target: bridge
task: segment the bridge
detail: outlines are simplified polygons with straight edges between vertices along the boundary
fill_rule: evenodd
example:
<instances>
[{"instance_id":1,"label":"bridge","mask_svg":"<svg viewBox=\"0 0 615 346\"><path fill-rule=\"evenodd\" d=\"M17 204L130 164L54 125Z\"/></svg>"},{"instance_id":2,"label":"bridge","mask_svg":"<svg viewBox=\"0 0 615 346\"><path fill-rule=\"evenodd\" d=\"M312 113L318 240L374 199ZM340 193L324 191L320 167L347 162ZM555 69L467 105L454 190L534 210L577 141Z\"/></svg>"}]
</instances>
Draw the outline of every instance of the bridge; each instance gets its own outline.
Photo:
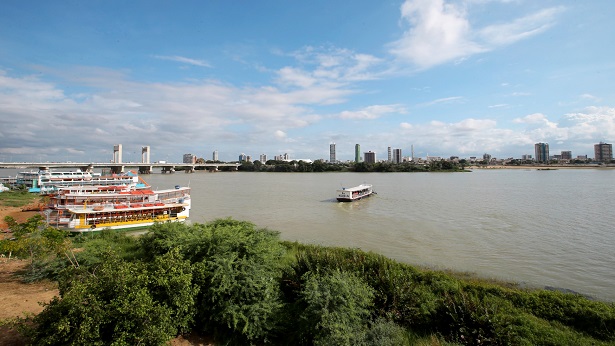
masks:
<instances>
[{"instance_id":1,"label":"bridge","mask_svg":"<svg viewBox=\"0 0 615 346\"><path fill-rule=\"evenodd\" d=\"M91 171L96 168L103 169L108 169L113 173L119 174L129 168L137 168L140 174L149 174L153 172L154 168L160 168L162 173L171 173L180 170L191 173L200 168L212 171L217 171L222 167L228 167L233 170L237 170L241 163L221 163L217 162L213 163L141 163L91 163L59 162L0 162L0 168L16 169L25 168L37 168L40 170L45 170L61 168L69 168L79 169L83 171Z\"/></svg>"}]
</instances>

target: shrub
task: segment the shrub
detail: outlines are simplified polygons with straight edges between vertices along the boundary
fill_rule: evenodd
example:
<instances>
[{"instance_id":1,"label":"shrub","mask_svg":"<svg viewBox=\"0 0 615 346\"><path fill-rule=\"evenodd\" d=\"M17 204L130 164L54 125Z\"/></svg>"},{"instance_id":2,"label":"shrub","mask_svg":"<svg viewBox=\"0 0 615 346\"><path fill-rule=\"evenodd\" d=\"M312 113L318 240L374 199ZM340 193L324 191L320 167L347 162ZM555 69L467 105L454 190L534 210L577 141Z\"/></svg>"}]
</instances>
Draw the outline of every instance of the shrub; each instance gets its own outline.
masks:
<instances>
[{"instance_id":1,"label":"shrub","mask_svg":"<svg viewBox=\"0 0 615 346\"><path fill-rule=\"evenodd\" d=\"M328 274L322 273L306 273L304 279L304 284L301 290L301 298L299 302L304 308L300 316L301 323L305 341L312 340L314 345L353 345L365 342L367 327L367 322L373 302L373 290L364 282L354 275L337 270Z\"/></svg>"},{"instance_id":2,"label":"shrub","mask_svg":"<svg viewBox=\"0 0 615 346\"><path fill-rule=\"evenodd\" d=\"M184 303L190 304L190 285L186 283L187 276L159 278L152 286L146 266L140 263L125 262L112 253L108 253L107 261L89 271L83 268L67 270L59 281L60 293L61 298L55 297L33 321L35 328L28 331L30 341L34 344L63 345L145 344L152 345L162 345L176 335L179 329L184 329L191 315L176 308ZM155 274L170 275L184 273L185 266L178 257L169 256L153 266ZM165 290L164 282L174 282L173 291ZM186 302L182 302L180 298L186 298Z\"/></svg>"}]
</instances>

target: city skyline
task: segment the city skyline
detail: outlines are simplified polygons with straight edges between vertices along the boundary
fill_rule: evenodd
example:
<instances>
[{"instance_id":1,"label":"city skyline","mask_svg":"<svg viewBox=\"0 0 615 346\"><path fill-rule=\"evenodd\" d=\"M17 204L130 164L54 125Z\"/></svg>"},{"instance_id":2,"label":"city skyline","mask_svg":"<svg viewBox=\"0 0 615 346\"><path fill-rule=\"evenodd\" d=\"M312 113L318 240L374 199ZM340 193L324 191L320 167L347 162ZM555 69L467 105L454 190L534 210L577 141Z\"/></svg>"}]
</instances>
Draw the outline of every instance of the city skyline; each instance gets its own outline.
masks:
<instances>
[{"instance_id":1,"label":"city skyline","mask_svg":"<svg viewBox=\"0 0 615 346\"><path fill-rule=\"evenodd\" d=\"M612 90L615 68L612 59L615 3L604 0L581 3L570 0L548 0L540 2L525 0L456 0L358 1L348 5L323 1L283 4L268 0L244 3L186 1L178 4L155 0L151 1L85 3L37 2L34 12L30 2L0 2L0 161L109 161L109 146L123 142L126 161L138 161L142 145L152 146L152 161L167 160L192 152L206 158L216 149L222 162L235 160L241 152L252 151L251 155L286 153L295 158L328 158L322 143L337 143L335 155L340 162L354 159L356 144L385 158L389 146L420 156L480 157L485 153L504 158L531 154L534 143L549 143L552 154L570 150L574 155L593 155L593 144L615 141L615 95Z\"/></svg>"}]
</instances>

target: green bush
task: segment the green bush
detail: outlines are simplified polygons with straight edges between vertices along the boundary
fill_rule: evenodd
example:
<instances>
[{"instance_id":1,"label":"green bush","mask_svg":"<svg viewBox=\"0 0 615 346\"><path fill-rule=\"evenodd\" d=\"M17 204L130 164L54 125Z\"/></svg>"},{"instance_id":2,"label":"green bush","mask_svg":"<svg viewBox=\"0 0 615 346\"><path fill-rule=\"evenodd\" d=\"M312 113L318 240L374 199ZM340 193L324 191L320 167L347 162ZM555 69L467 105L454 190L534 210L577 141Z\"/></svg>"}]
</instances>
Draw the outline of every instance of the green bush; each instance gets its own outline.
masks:
<instances>
[{"instance_id":1,"label":"green bush","mask_svg":"<svg viewBox=\"0 0 615 346\"><path fill-rule=\"evenodd\" d=\"M140 241L149 257L165 253L176 248L193 263L194 281L200 290L197 299L198 316L195 322L202 330L216 335L219 339L223 339L238 343L252 343L266 341L278 325L280 312L283 306L279 286L282 259L284 255L284 250L279 241L279 233L256 228L254 224L230 219L222 219L203 225L158 225L151 228L151 232Z\"/></svg>"},{"instance_id":2,"label":"green bush","mask_svg":"<svg viewBox=\"0 0 615 346\"><path fill-rule=\"evenodd\" d=\"M121 345L143 344L152 345L163 345L179 332L187 330L192 319L195 291L191 283L190 267L175 253L157 259L149 268L144 264L137 262L125 262L112 253L107 253L107 260L100 265L87 270L83 267L76 269L70 268L59 281L60 298L56 297L33 320L35 328L28 332L32 344L63 345L104 345L108 344Z\"/></svg>"},{"instance_id":3,"label":"green bush","mask_svg":"<svg viewBox=\"0 0 615 346\"><path fill-rule=\"evenodd\" d=\"M312 341L314 345L353 345L364 343L366 339L368 320L373 302L373 289L356 276L336 270L329 273L305 273L304 278L304 283L301 290L299 303L304 307L300 317L300 325L304 334L303 341Z\"/></svg>"}]
</instances>

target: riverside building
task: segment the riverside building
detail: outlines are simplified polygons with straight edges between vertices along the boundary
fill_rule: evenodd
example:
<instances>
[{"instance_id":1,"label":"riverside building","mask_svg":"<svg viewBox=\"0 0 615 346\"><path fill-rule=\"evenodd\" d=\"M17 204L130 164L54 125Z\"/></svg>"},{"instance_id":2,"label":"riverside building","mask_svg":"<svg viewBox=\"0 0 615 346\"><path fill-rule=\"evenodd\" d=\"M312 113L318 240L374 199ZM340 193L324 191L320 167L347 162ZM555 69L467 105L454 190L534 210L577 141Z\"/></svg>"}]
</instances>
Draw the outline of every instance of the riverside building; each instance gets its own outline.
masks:
<instances>
[{"instance_id":1,"label":"riverside building","mask_svg":"<svg viewBox=\"0 0 615 346\"><path fill-rule=\"evenodd\" d=\"M549 147L548 143L536 143L535 146L535 159L537 163L548 163L549 161Z\"/></svg>"},{"instance_id":2,"label":"riverside building","mask_svg":"<svg viewBox=\"0 0 615 346\"><path fill-rule=\"evenodd\" d=\"M376 163L376 153L371 151L369 151L364 153L364 159L365 163L372 164Z\"/></svg>"},{"instance_id":3,"label":"riverside building","mask_svg":"<svg viewBox=\"0 0 615 346\"><path fill-rule=\"evenodd\" d=\"M335 163L337 162L336 157L336 147L335 143L331 143L330 146L330 155L329 162L331 163Z\"/></svg>"},{"instance_id":4,"label":"riverside building","mask_svg":"<svg viewBox=\"0 0 615 346\"><path fill-rule=\"evenodd\" d=\"M402 150L400 149L393 149L392 162L398 164L402 162Z\"/></svg>"},{"instance_id":5,"label":"riverside building","mask_svg":"<svg viewBox=\"0 0 615 346\"><path fill-rule=\"evenodd\" d=\"M608 163L613 159L612 144L605 143L603 142L598 143L600 144L595 144L594 147L594 159L599 162L603 162Z\"/></svg>"}]
</instances>

